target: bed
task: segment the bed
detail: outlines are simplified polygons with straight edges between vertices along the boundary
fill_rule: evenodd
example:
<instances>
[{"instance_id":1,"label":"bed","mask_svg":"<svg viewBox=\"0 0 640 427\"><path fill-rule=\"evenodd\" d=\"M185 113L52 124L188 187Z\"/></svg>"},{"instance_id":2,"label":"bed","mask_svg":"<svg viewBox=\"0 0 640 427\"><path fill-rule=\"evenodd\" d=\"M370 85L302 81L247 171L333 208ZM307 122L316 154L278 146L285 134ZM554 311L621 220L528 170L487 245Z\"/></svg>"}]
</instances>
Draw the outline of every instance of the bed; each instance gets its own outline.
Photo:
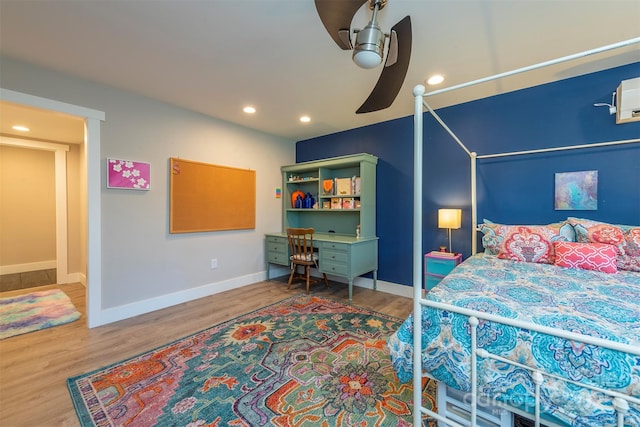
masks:
<instances>
[{"instance_id":1,"label":"bed","mask_svg":"<svg viewBox=\"0 0 640 427\"><path fill-rule=\"evenodd\" d=\"M479 318L476 332L477 347L482 350L477 362L477 394L497 405L504 404L523 413L533 414L533 403L536 393L532 372L541 371L555 375L544 378L539 391L543 422L549 424L595 426L615 425L617 416L613 401L619 394L636 397L628 403L624 425L640 426L640 353L634 355L627 352L631 349L640 349L640 272L620 271L615 274L589 270L567 268L545 263L520 262L499 258L495 255L480 253L468 258L426 295L426 299L433 302L451 304L465 309L585 335L621 345L619 350L554 337L519 326L511 326ZM471 330L468 319L471 312L462 313L426 306L422 308L422 370L431 377L457 390L471 393ZM394 367L401 381L411 381L413 374L413 316L410 316L388 342ZM610 390L610 394L606 395L575 385L579 383ZM503 359L514 361L516 365L507 364ZM561 381L554 376L572 381Z\"/></svg>"},{"instance_id":2,"label":"bed","mask_svg":"<svg viewBox=\"0 0 640 427\"><path fill-rule=\"evenodd\" d=\"M525 72L640 42L640 37L600 48L427 93L422 85L414 87L413 313L387 343L399 379L413 382L413 425L422 425L424 416L436 419L439 426L511 426L513 413L532 419L535 426L595 426L640 427L640 269L640 226L595 225L619 229L625 236L624 242L608 242L605 234L589 233L589 220L566 221L559 227L570 226L575 234L574 239L549 235L547 258L535 258L540 254L528 253L523 259L515 260L491 248L491 238L484 234L485 253L476 254L478 230L493 228L489 220L479 227L477 220L476 185L477 161L481 159L640 143L640 138L508 153L480 155L469 150L425 101L425 97ZM472 256L460 265L425 296L422 272L422 205L423 113L425 108L469 156L471 173ZM582 265L556 265L556 246L567 244L588 245L599 244L615 248L617 272L591 270ZM422 406L421 385L425 375L438 381L438 413Z\"/></svg>"}]
</instances>

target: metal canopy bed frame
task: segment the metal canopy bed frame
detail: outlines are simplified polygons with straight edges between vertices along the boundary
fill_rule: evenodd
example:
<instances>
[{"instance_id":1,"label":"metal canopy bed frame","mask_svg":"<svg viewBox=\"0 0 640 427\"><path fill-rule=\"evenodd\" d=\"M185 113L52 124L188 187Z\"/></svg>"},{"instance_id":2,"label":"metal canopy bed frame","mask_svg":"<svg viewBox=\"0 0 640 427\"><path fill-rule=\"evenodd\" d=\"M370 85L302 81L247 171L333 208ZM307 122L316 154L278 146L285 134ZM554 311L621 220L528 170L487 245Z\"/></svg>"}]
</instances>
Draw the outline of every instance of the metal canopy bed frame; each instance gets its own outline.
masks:
<instances>
[{"instance_id":1,"label":"metal canopy bed frame","mask_svg":"<svg viewBox=\"0 0 640 427\"><path fill-rule=\"evenodd\" d=\"M477 160L495 157L513 156L544 152L599 147L613 145L639 143L640 139L625 140L516 152L486 155L479 155L467 149L459 139L426 102L424 98L540 68L639 43L640 37L614 44L507 72L427 93L422 85L415 86L413 91L414 99L414 193L413 288L413 399L414 403L413 418L414 427L421 425L423 414L436 419L439 425L463 427L459 422L423 407L421 393L423 376L421 359L422 355L422 325L421 312L422 306L467 315L471 333L471 396L468 408L469 423L472 427L477 425L478 411L477 357L490 358L504 361L500 356L477 348L476 335L478 322L486 320L512 326L526 328L533 331L574 341L640 356L640 348L629 345L503 317L425 299L423 295L422 256L422 200L423 119L424 107L428 110L436 120L470 157L471 163L472 249L474 255L477 250L477 230L476 167ZM639 398L589 386L579 385L601 392L610 397L617 414L617 427L625 426L624 417L629 408L629 403L640 405ZM548 374L538 369L517 365L528 370L535 385L534 412L525 415L529 418L533 417L536 427L541 425L540 392L540 385ZM509 412L525 414L516 408L506 407ZM545 424L555 425L544 420ZM509 360L504 363L515 364Z\"/></svg>"}]
</instances>

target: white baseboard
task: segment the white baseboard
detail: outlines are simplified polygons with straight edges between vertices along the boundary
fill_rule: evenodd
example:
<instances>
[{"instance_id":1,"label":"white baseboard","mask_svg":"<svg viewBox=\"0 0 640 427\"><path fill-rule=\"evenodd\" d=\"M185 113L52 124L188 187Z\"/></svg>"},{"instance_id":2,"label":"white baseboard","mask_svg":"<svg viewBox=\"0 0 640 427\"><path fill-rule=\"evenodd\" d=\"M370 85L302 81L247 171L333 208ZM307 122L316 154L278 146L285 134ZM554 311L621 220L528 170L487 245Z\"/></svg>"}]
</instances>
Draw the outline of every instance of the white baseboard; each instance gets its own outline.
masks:
<instances>
[{"instance_id":1,"label":"white baseboard","mask_svg":"<svg viewBox=\"0 0 640 427\"><path fill-rule=\"evenodd\" d=\"M60 284L79 283L83 284L86 288L86 275L82 273L78 272L74 273L69 273L67 276L66 280L62 283L61 282L60 278L58 278L58 283Z\"/></svg>"},{"instance_id":2,"label":"white baseboard","mask_svg":"<svg viewBox=\"0 0 640 427\"><path fill-rule=\"evenodd\" d=\"M389 293L395 295L409 298L413 299L413 287L410 286L397 284L395 283L378 280L377 283L377 290L383 292ZM372 279L368 279L371 283L370 289L373 289L373 283ZM353 284L356 285L356 283Z\"/></svg>"},{"instance_id":3,"label":"white baseboard","mask_svg":"<svg viewBox=\"0 0 640 427\"><path fill-rule=\"evenodd\" d=\"M97 321L94 326L99 326L169 307L194 300L251 284L265 280L267 274L263 272L235 278L220 282L213 283L190 289L170 294L163 295L142 301L102 310L96 317Z\"/></svg>"},{"instance_id":4,"label":"white baseboard","mask_svg":"<svg viewBox=\"0 0 640 427\"><path fill-rule=\"evenodd\" d=\"M0 266L0 275L26 272L42 270L53 269L57 267L56 260L41 261L30 263L19 264Z\"/></svg>"},{"instance_id":5,"label":"white baseboard","mask_svg":"<svg viewBox=\"0 0 640 427\"><path fill-rule=\"evenodd\" d=\"M234 278L225 281L213 283L190 289L149 299L142 301L102 310L96 317L97 321L93 327L100 326L176 305L212 295L229 290L238 288L266 280L266 271ZM378 280L376 286L379 291L412 298L412 287ZM354 286L373 289L373 279L359 277L354 280ZM344 282L344 278L330 277L334 281ZM84 281L78 280L86 286L86 277Z\"/></svg>"}]
</instances>

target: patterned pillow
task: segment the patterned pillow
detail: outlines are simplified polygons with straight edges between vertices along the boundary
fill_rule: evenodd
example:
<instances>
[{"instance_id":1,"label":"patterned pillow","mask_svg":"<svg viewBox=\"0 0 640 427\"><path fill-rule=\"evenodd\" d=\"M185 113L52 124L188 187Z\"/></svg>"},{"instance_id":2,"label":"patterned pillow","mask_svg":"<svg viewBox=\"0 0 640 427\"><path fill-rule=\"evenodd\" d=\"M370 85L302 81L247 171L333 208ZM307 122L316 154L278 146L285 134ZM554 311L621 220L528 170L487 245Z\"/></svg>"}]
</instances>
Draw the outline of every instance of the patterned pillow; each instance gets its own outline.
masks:
<instances>
[{"instance_id":1,"label":"patterned pillow","mask_svg":"<svg viewBox=\"0 0 640 427\"><path fill-rule=\"evenodd\" d=\"M640 226L620 225L615 225L591 220L569 217L568 222L575 228L577 242L592 243L603 243L613 245L617 248L617 268L623 270L640 271Z\"/></svg>"},{"instance_id":2,"label":"patterned pillow","mask_svg":"<svg viewBox=\"0 0 640 427\"><path fill-rule=\"evenodd\" d=\"M599 243L554 242L555 254L555 260L554 264L557 266L578 269L593 270L608 273L613 273L617 272L616 259L617 252L615 246L609 244Z\"/></svg>"},{"instance_id":3,"label":"patterned pillow","mask_svg":"<svg viewBox=\"0 0 640 427\"><path fill-rule=\"evenodd\" d=\"M574 229L567 222L556 223L545 225L506 225L493 223L487 220L479 227L483 234L482 242L486 253L499 256L497 258L509 259L517 261L552 264L554 260L554 254L553 241L575 241Z\"/></svg>"}]
</instances>

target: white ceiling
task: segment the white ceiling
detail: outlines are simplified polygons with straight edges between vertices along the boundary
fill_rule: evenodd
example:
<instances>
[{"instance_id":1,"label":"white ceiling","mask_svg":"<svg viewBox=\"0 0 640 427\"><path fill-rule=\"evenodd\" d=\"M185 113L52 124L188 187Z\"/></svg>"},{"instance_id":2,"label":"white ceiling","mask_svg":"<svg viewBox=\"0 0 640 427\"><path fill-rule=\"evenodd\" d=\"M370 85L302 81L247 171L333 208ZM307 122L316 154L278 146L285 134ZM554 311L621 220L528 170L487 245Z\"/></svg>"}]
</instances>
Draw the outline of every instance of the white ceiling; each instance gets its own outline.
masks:
<instances>
[{"instance_id":1,"label":"white ceiling","mask_svg":"<svg viewBox=\"0 0 640 427\"><path fill-rule=\"evenodd\" d=\"M411 115L413 107L412 88L433 72L446 74L445 87L597 48L640 36L640 0L390 0L379 15L379 24L385 32L405 15L411 15L413 30L413 50L409 71L399 96L389 109L357 116L354 111L363 103L378 79L381 69L363 70L351 61L351 52L340 50L327 34L317 14L313 0L121 0L48 0L0 0L0 52L24 61L153 98L220 119L296 141ZM430 105L436 108L640 61L640 43L627 47L429 98ZM25 109L2 105L2 133L13 133L6 128L14 112L26 114ZM353 20L352 28L362 28L369 18L370 10L362 8ZM241 111L248 103L258 108L252 117ZM311 123L301 124L297 118L303 114L311 116Z\"/></svg>"}]
</instances>

